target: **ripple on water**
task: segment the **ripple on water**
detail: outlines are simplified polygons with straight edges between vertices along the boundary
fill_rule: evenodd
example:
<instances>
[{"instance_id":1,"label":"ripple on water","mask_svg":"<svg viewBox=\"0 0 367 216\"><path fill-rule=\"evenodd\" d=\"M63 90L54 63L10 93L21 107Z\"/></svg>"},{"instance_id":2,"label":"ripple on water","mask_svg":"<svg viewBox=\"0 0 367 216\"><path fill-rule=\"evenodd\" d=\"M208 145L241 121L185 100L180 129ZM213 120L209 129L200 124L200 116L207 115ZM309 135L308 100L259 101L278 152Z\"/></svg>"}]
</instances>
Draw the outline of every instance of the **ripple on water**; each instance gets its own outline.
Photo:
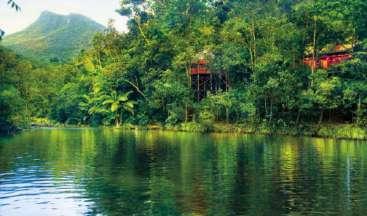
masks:
<instances>
[{"instance_id":1,"label":"ripple on water","mask_svg":"<svg viewBox=\"0 0 367 216\"><path fill-rule=\"evenodd\" d=\"M84 195L85 191L74 184L72 177L56 177L54 178L50 175L46 175L43 173L37 173L33 170L20 169L20 171L13 173L3 173L0 177L0 215L2 216L5 211L7 216L24 215L81 215L87 212L94 203ZM26 209L26 213L23 211Z\"/></svg>"},{"instance_id":2,"label":"ripple on water","mask_svg":"<svg viewBox=\"0 0 367 216\"><path fill-rule=\"evenodd\" d=\"M6 211L6 216L21 215L95 215L99 214L126 215L149 215L156 212L162 215L302 215L365 215L367 208L367 145L354 145L351 141L346 145L342 143L336 145L334 141L317 139L304 139L250 136L242 137L213 136L173 133L122 133L118 135L109 130L94 130L75 131L65 130L33 131L28 135L15 139L5 148L0 149L0 157L5 165L0 164L5 170L0 170L0 214Z\"/></svg>"}]
</instances>

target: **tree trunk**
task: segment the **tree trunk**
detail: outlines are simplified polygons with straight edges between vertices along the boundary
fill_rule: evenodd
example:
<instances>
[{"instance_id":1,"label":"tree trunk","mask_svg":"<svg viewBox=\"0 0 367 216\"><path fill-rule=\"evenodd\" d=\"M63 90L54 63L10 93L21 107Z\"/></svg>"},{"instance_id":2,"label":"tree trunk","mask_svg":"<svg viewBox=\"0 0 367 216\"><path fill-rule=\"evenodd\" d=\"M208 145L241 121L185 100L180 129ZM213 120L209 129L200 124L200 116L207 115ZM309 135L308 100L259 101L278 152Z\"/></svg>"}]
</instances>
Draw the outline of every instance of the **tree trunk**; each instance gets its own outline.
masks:
<instances>
[{"instance_id":1,"label":"tree trunk","mask_svg":"<svg viewBox=\"0 0 367 216\"><path fill-rule=\"evenodd\" d=\"M256 36L255 23L253 19L252 24L252 30L253 48L252 47L253 51L253 67L255 68L256 63L257 61L256 57L257 53L256 40Z\"/></svg>"},{"instance_id":2,"label":"tree trunk","mask_svg":"<svg viewBox=\"0 0 367 216\"><path fill-rule=\"evenodd\" d=\"M226 78L225 76L226 81L225 79L226 85L226 90L228 93L230 86L230 80L229 73L227 70L225 73Z\"/></svg>"},{"instance_id":3,"label":"tree trunk","mask_svg":"<svg viewBox=\"0 0 367 216\"><path fill-rule=\"evenodd\" d=\"M200 76L198 72L197 77L197 102L201 101L200 100Z\"/></svg>"},{"instance_id":4,"label":"tree trunk","mask_svg":"<svg viewBox=\"0 0 367 216\"><path fill-rule=\"evenodd\" d=\"M134 84L134 83L126 79L123 79L123 81L129 84L134 88L135 88L136 91L142 96L144 96L142 97L146 100L148 100L144 93L142 92L138 86L138 84Z\"/></svg>"},{"instance_id":5,"label":"tree trunk","mask_svg":"<svg viewBox=\"0 0 367 216\"><path fill-rule=\"evenodd\" d=\"M323 120L324 110L322 109L320 113L319 122L318 121L318 126L320 126Z\"/></svg>"},{"instance_id":6,"label":"tree trunk","mask_svg":"<svg viewBox=\"0 0 367 216\"><path fill-rule=\"evenodd\" d=\"M120 127L120 124L118 116L115 121L115 125L116 127Z\"/></svg>"},{"instance_id":7,"label":"tree trunk","mask_svg":"<svg viewBox=\"0 0 367 216\"><path fill-rule=\"evenodd\" d=\"M298 125L300 120L301 113L301 109L298 109L296 121L296 125Z\"/></svg>"},{"instance_id":8,"label":"tree trunk","mask_svg":"<svg viewBox=\"0 0 367 216\"><path fill-rule=\"evenodd\" d=\"M273 116L273 101L274 100L270 99L270 120L269 120L271 123Z\"/></svg>"},{"instance_id":9,"label":"tree trunk","mask_svg":"<svg viewBox=\"0 0 367 216\"><path fill-rule=\"evenodd\" d=\"M115 123L117 128L121 126L122 118L122 117L121 113L119 113L116 118Z\"/></svg>"},{"instance_id":10,"label":"tree trunk","mask_svg":"<svg viewBox=\"0 0 367 216\"><path fill-rule=\"evenodd\" d=\"M186 102L185 107L185 123L189 122L188 121L188 106Z\"/></svg>"},{"instance_id":11,"label":"tree trunk","mask_svg":"<svg viewBox=\"0 0 367 216\"><path fill-rule=\"evenodd\" d=\"M357 43L358 40L356 32L356 28L354 26L353 30L352 43L352 53L354 53L355 47Z\"/></svg>"},{"instance_id":12,"label":"tree trunk","mask_svg":"<svg viewBox=\"0 0 367 216\"><path fill-rule=\"evenodd\" d=\"M315 65L312 65L311 69L312 71L312 73L314 73L316 65L316 60L317 56L316 45L317 29L317 19L315 15L314 17L314 22L313 37L313 63L315 63Z\"/></svg>"},{"instance_id":13,"label":"tree trunk","mask_svg":"<svg viewBox=\"0 0 367 216\"><path fill-rule=\"evenodd\" d=\"M150 42L144 32L141 26L142 25L141 20L142 19L138 16L134 16L134 20L135 20L138 27L139 31L143 37L145 42L148 44L150 43ZM133 10L136 11L136 9Z\"/></svg>"},{"instance_id":14,"label":"tree trunk","mask_svg":"<svg viewBox=\"0 0 367 216\"><path fill-rule=\"evenodd\" d=\"M361 116L361 107L362 101L360 93L359 95L357 109L357 119L356 123L359 124L360 124Z\"/></svg>"},{"instance_id":15,"label":"tree trunk","mask_svg":"<svg viewBox=\"0 0 367 216\"><path fill-rule=\"evenodd\" d=\"M226 108L226 123L229 123L229 110L230 109Z\"/></svg>"},{"instance_id":16,"label":"tree trunk","mask_svg":"<svg viewBox=\"0 0 367 216\"><path fill-rule=\"evenodd\" d=\"M264 101L264 105L265 113L265 117L266 119L268 115L267 106L267 99L265 96Z\"/></svg>"}]
</instances>

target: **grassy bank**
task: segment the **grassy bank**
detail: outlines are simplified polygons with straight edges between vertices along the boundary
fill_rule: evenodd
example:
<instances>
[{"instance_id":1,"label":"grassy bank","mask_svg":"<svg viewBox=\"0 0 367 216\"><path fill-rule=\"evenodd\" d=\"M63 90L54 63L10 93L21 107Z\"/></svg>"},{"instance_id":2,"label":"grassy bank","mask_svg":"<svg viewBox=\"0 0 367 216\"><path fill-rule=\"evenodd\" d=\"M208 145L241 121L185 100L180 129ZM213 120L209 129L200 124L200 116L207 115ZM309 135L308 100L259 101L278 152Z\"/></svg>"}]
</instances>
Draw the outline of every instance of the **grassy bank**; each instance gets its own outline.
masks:
<instances>
[{"instance_id":1,"label":"grassy bank","mask_svg":"<svg viewBox=\"0 0 367 216\"><path fill-rule=\"evenodd\" d=\"M342 139L352 139L367 140L367 128L363 128L352 124L325 124L319 125L313 124L294 126L283 125L283 126L276 125L271 126L266 124L259 124L255 125L245 124L237 124L215 123L211 125L205 125L193 122L185 123L177 125L155 125L143 126L125 125L124 127L128 129L153 130L168 130L175 131L196 132L205 133L209 132L224 133L238 133L251 134L274 135L306 136L311 137L318 137Z\"/></svg>"},{"instance_id":2,"label":"grassy bank","mask_svg":"<svg viewBox=\"0 0 367 216\"><path fill-rule=\"evenodd\" d=\"M251 134L274 135L306 136L311 137L320 137L342 139L354 139L367 140L367 128L363 128L352 124L347 124L325 123L320 125L314 124L290 125L283 123L283 122L275 124L262 123L256 124L242 124L212 123L203 123L189 122L187 123L183 123L176 125L167 125L155 124L144 126L140 126L129 124L124 124L122 127L126 129L149 130L165 130L176 131L193 132L206 133L210 132L223 133L236 133ZM32 127L55 127L59 128L80 127L90 127L87 125L67 125L44 119L33 119Z\"/></svg>"}]
</instances>

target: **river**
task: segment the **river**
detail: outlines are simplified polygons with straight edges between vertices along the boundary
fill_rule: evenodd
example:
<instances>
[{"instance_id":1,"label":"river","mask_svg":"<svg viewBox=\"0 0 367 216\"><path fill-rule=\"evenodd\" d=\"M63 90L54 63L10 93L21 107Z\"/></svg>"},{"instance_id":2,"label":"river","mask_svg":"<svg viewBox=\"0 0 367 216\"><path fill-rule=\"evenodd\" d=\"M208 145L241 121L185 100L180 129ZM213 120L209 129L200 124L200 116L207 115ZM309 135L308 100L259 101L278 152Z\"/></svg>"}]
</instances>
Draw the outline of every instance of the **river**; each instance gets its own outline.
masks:
<instances>
[{"instance_id":1,"label":"river","mask_svg":"<svg viewBox=\"0 0 367 216\"><path fill-rule=\"evenodd\" d=\"M275 137L229 134L204 134L150 131L125 131L117 129L36 129L23 132L12 137L0 137L0 215L8 216L47 215L189 215L364 215L367 211L367 142L361 141L284 137Z\"/></svg>"}]
</instances>

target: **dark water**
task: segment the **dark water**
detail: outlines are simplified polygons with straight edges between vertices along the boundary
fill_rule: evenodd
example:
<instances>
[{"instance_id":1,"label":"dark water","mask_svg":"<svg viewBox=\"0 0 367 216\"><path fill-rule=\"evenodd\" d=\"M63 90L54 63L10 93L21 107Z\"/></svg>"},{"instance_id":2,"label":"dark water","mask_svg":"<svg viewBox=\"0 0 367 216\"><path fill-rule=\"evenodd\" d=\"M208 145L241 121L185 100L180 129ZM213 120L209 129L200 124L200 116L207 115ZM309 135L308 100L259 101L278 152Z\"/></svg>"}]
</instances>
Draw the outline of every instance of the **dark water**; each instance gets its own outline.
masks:
<instances>
[{"instance_id":1,"label":"dark water","mask_svg":"<svg viewBox=\"0 0 367 216\"><path fill-rule=\"evenodd\" d=\"M49 215L53 216L64 215L245 215L367 215L367 142L337 141L321 139L227 135L204 135L168 132L127 132L111 129L70 129L41 130L26 131L12 138L0 138L0 215L8 216L15 215Z\"/></svg>"}]
</instances>

